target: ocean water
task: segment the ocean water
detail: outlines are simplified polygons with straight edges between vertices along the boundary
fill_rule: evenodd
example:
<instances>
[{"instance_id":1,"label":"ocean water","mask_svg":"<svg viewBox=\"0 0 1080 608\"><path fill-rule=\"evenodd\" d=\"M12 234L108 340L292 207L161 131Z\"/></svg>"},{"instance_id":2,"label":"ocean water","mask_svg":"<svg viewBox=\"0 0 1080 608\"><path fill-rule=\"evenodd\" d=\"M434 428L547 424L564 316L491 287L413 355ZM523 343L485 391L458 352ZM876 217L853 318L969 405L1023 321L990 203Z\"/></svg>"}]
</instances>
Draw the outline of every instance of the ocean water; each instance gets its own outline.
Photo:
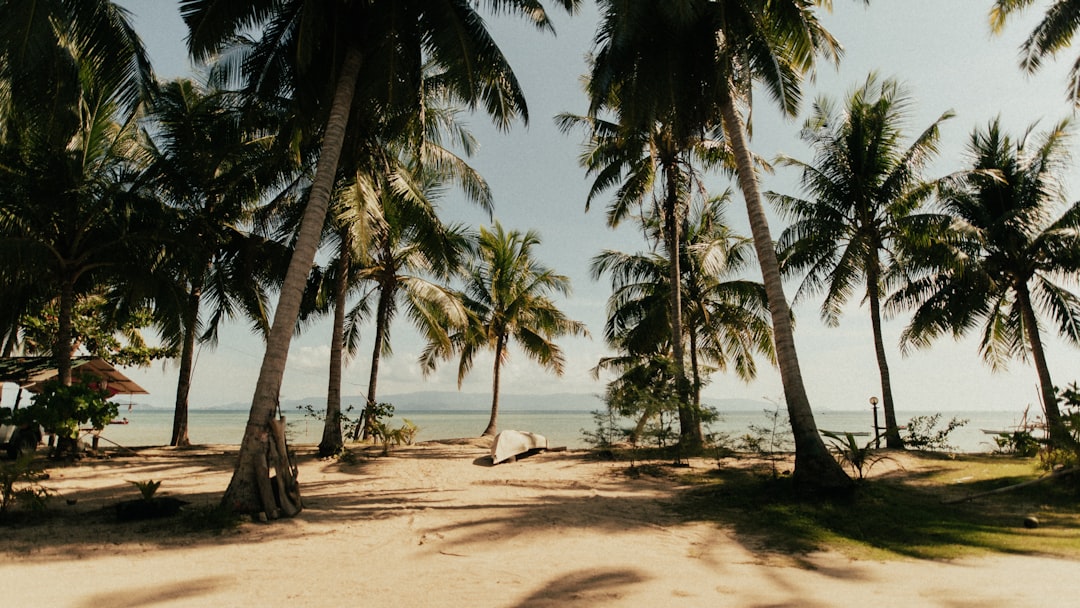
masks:
<instances>
[{"instance_id":1,"label":"ocean water","mask_svg":"<svg viewBox=\"0 0 1080 608\"><path fill-rule=\"evenodd\" d=\"M581 430L594 430L596 426L591 412L577 411L506 410L499 413L499 428L530 431L546 436L550 445L577 449L589 447ZM102 432L102 446L113 444L127 447L166 445L171 435L172 411L134 407L131 411L121 407L120 417L129 423L111 425ZM416 441L423 441L478 436L487 424L489 412L477 410L460 411L398 411L389 421L391 426L399 425L402 419L408 419L419 427ZM949 443L961 452L990 452L995 446L992 435L984 433L983 429L1001 431L1014 429L1022 417L1021 412L967 412L943 412L938 428L943 428L952 417L969 420L965 425L955 430L949 437ZM194 444L240 444L248 413L240 410L191 410L189 417L189 436ZM724 433L733 439L750 432L752 427L770 427L771 421L764 411L721 412L720 420L710 425L709 431ZM814 414L819 428L837 432L869 432L873 425L872 412L825 411ZM316 444L321 440L322 422L297 411L286 413L290 441L294 444ZM898 417L903 425L913 416L930 415L935 412L899 412ZM859 437L860 444L870 437ZM633 426L627 420L622 426Z\"/></svg>"}]
</instances>

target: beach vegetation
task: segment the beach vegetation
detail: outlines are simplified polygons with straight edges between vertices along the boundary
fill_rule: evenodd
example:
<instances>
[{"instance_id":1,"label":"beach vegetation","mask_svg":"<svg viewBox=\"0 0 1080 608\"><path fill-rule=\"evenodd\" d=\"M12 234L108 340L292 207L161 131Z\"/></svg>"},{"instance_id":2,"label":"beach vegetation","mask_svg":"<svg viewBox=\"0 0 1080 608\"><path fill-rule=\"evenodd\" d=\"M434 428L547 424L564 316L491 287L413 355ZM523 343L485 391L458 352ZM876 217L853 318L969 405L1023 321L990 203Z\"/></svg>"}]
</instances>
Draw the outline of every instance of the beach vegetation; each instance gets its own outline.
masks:
<instances>
[{"instance_id":1,"label":"beach vegetation","mask_svg":"<svg viewBox=\"0 0 1080 608\"><path fill-rule=\"evenodd\" d=\"M863 300L869 309L885 419L884 439L888 448L902 448L882 328L882 304L889 288L903 278L902 253L905 241L926 239L931 229L948 218L918 212L934 193L933 183L922 179L922 169L937 155L941 124L954 115L950 111L942 114L909 143L904 139L903 126L911 114L912 98L898 81L871 75L838 105L831 98L819 98L800 135L815 151L810 163L783 156L777 163L800 170L804 198L769 192L767 196L790 221L777 243L783 273L803 276L793 302L824 293L819 315L827 326L837 327L844 306L864 286Z\"/></svg>"},{"instance_id":2,"label":"beach vegetation","mask_svg":"<svg viewBox=\"0 0 1080 608\"><path fill-rule=\"evenodd\" d=\"M215 347L222 321L243 319L264 336L269 329L268 287L280 281L288 254L287 245L267 235L258 216L267 214L268 202L298 169L288 153L271 137L275 123L284 119L279 109L225 88L224 68L211 66L201 81L178 79L163 83L147 107L147 123L151 138L146 145L150 163L144 178L153 182L157 195L167 208L167 225L161 237L167 244L167 257L153 298L157 324L164 341L179 353L173 425L169 445L190 446L188 419L189 399L197 346Z\"/></svg>"},{"instance_id":3,"label":"beach vegetation","mask_svg":"<svg viewBox=\"0 0 1080 608\"><path fill-rule=\"evenodd\" d=\"M763 457L769 466L771 476L776 478L791 471L781 468L792 448L792 435L790 421L786 412L781 410L779 402L774 402L775 408L763 410L766 420L765 424L752 424L748 426L748 431L734 440L735 449L741 452L748 452Z\"/></svg>"},{"instance_id":4,"label":"beach vegetation","mask_svg":"<svg viewBox=\"0 0 1080 608\"><path fill-rule=\"evenodd\" d=\"M603 369L621 373L609 386L608 394L619 398L621 413L638 419L635 435L656 415L671 405L680 425L679 442L689 449L702 444L696 439L713 414L701 401L701 390L713 372L732 371L747 383L757 376L756 354L774 363L772 343L763 287L758 283L737 278L752 258L749 240L734 233L726 224L723 212L731 193L726 192L699 205L693 205L680 233L682 239L680 271L683 339L689 359L690 383L689 406L680 397L669 311L670 293L669 258L653 251L630 254L609 250L594 257L591 270L594 278L610 275L613 292L608 301L608 317L605 327L605 341L621 354L601 359L593 373L596 378ZM642 228L652 243L661 242L658 218L653 215L642 218ZM696 438L691 442L684 439L687 432Z\"/></svg>"},{"instance_id":5,"label":"beach vegetation","mask_svg":"<svg viewBox=\"0 0 1080 608\"><path fill-rule=\"evenodd\" d=\"M686 373L684 279L693 274L685 267L686 233L684 222L693 197L704 194L702 166L715 164L717 145L700 134L677 134L671 121L661 116L635 124L628 117L634 112L633 101L618 96L614 90L607 92L608 98L598 98L594 91L589 116L563 114L557 119L564 133L581 126L588 130L587 151L581 156L581 163L589 175L595 175L585 205L587 212L594 198L614 188L614 197L607 210L607 224L614 229L630 218L638 219L652 247L664 250L646 255L629 256L615 252L605 252L593 259L593 277L611 272L614 295L609 299L609 320L606 338L611 341L620 299L629 309L646 302L654 317L649 324L646 318L635 319L657 338L664 336L656 331L665 328L675 396L679 405L680 442L687 446L701 446L703 439L702 428L691 401L691 382ZM652 288L640 294L634 291L643 283ZM619 117L614 121L604 119L609 112ZM639 303L624 302L627 297L641 299Z\"/></svg>"},{"instance_id":6,"label":"beach vegetation","mask_svg":"<svg viewBox=\"0 0 1080 608\"><path fill-rule=\"evenodd\" d=\"M264 512L276 518L279 505L263 504L258 487L266 485L257 463L271 450L266 431L272 423L291 340L301 308L308 277L319 245L344 149L363 121L350 121L351 116L371 111L388 118L420 112L428 65L440 66L436 78L453 97L471 109L481 106L501 127L508 128L515 118L528 119L524 96L510 67L472 3L456 0L433 4L412 2L390 4L348 1L330 4L309 0L249 2L238 8L235 4L181 0L180 11L191 32L188 42L193 59L201 62L230 49L250 51L245 60L233 63L249 92L285 100L301 120L285 139L317 134L319 151L310 191L295 237L293 253L275 308L275 318L267 338L266 349L235 474L223 498L223 504L243 512ZM500 12L522 16L542 31L553 30L546 11L533 3L513 1L494 4ZM576 9L577 1L563 0L557 3L570 12ZM287 463L276 463L279 474L292 467ZM301 507L294 505L284 514L293 515ZM241 49L236 46L241 39L252 45Z\"/></svg>"},{"instance_id":7,"label":"beach vegetation","mask_svg":"<svg viewBox=\"0 0 1080 608\"><path fill-rule=\"evenodd\" d=\"M56 436L56 444L53 457L75 456L78 451L78 439L83 426L99 431L118 415L118 404L109 400L110 393L98 385L96 376L83 375L74 383L66 385L57 380L46 381L39 392L33 395L29 406L15 410L13 415L17 424L40 424L45 431Z\"/></svg>"},{"instance_id":8,"label":"beach vegetation","mask_svg":"<svg viewBox=\"0 0 1080 608\"><path fill-rule=\"evenodd\" d=\"M842 465L849 467L859 480L864 480L874 465L884 460L890 459L889 455L878 452L874 447L875 440L871 440L864 445L860 445L852 432L838 433L827 431L822 431L823 435L829 440L831 448Z\"/></svg>"},{"instance_id":9,"label":"beach vegetation","mask_svg":"<svg viewBox=\"0 0 1080 608\"><path fill-rule=\"evenodd\" d=\"M0 181L0 275L5 278L4 329L8 344L17 338L19 318L52 303L56 308L57 332L48 347L56 362L60 383L70 384L74 343L72 326L73 309L78 297L145 276L146 263L161 248L153 240L160 209L138 179L145 160L140 154L141 133L137 119L138 102L155 88L153 75L145 52L130 23L127 13L108 0L90 0L82 2L3 3L4 20L0 20L0 90L4 90L0 121L0 163L4 168L4 179Z\"/></svg>"},{"instance_id":10,"label":"beach vegetation","mask_svg":"<svg viewBox=\"0 0 1080 608\"><path fill-rule=\"evenodd\" d=\"M1020 68L1029 73L1034 73L1040 69L1045 59L1054 57L1061 51L1070 46L1073 38L1080 26L1080 6L1071 0L1055 0L1047 3L1040 3L1047 5L1044 16L1021 45L1020 52ZM1013 15L1020 13L1035 3L1031 0L995 0L990 12L990 23L995 33L1000 33ZM1067 99L1075 105L1080 105L1080 60L1072 65L1067 78Z\"/></svg>"},{"instance_id":11,"label":"beach vegetation","mask_svg":"<svg viewBox=\"0 0 1080 608\"><path fill-rule=\"evenodd\" d=\"M1041 443L1030 430L1022 429L1017 429L1010 432L1005 432L997 434L994 438L997 453L1013 455L1021 457L1032 457L1037 455L1040 451L1041 447Z\"/></svg>"},{"instance_id":12,"label":"beach vegetation","mask_svg":"<svg viewBox=\"0 0 1080 608\"><path fill-rule=\"evenodd\" d=\"M601 2L597 42L588 82L591 113L600 113L617 100L622 127L632 133L649 133L656 123L667 126L674 141L688 141L708 132L730 152L737 181L745 202L758 264L762 272L772 324L775 347L798 456L794 476L798 483L809 489L847 489L853 483L828 450L818 432L804 386L793 339L792 320L758 183L756 162L749 146L745 120L741 110L752 107L750 92L755 82L771 95L785 115L795 115L801 100L801 81L820 57L838 61L841 47L817 19L818 3L789 0L765 3L716 3L703 0L687 3L652 1L626 5L616 2Z\"/></svg>"},{"instance_id":13,"label":"beach vegetation","mask_svg":"<svg viewBox=\"0 0 1080 608\"><path fill-rule=\"evenodd\" d=\"M16 505L30 512L37 512L43 510L50 495L49 491L39 482L48 478L48 474L34 465L34 457L32 453L20 454L16 459L0 462L0 517L9 513Z\"/></svg>"},{"instance_id":14,"label":"beach vegetation","mask_svg":"<svg viewBox=\"0 0 1080 608\"><path fill-rule=\"evenodd\" d=\"M847 496L824 499L819 496L811 498L796 490L789 477L773 478L764 467L726 467L695 478L698 485L689 491L677 508L688 519L716 521L733 528L737 538L747 546L801 563L801 556L820 550L838 550L856 559L952 559L996 553L1058 556L1073 559L1080 556L1080 518L1076 511L1076 488L1068 484L1039 484L965 500L969 496L1039 478L1035 460L969 455L946 459L927 452L892 453L893 462L880 465ZM1034 516L1041 523L1037 529L1025 528L1025 519Z\"/></svg>"}]
</instances>

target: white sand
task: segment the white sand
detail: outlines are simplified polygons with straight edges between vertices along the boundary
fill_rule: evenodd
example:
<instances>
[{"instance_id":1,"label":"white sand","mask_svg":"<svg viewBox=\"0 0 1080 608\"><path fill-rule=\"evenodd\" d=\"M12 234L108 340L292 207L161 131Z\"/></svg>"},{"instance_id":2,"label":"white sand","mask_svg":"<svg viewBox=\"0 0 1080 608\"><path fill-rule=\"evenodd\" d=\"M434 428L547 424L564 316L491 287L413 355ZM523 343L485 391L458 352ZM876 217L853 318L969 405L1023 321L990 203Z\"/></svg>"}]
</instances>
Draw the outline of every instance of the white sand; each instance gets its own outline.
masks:
<instances>
[{"instance_id":1,"label":"white sand","mask_svg":"<svg viewBox=\"0 0 1080 608\"><path fill-rule=\"evenodd\" d=\"M624 476L626 465L588 460L579 452L552 452L491 468L486 461L487 449L474 445L427 444L396 449L388 458L360 459L354 466L314 459L310 449L301 450L300 477L306 508L297 518L267 524L249 523L218 537L204 533L155 537L158 524L108 522L97 510L139 495L128 481L163 480L159 495L179 497L197 504L214 504L228 483L235 453L232 446L209 446L195 450L154 449L138 457L92 460L53 469L44 485L57 493L49 508L87 513L85 518L63 517L25 528L0 527L6 538L0 545L0 606L135 607L226 606L459 606L463 607L568 606L855 606L954 607L1077 606L1080 590L1077 563L1061 559L1002 555L948 562L924 560L855 561L837 553L791 556L762 553L716 524L683 521L667 507L679 489L675 480Z\"/></svg>"}]
</instances>

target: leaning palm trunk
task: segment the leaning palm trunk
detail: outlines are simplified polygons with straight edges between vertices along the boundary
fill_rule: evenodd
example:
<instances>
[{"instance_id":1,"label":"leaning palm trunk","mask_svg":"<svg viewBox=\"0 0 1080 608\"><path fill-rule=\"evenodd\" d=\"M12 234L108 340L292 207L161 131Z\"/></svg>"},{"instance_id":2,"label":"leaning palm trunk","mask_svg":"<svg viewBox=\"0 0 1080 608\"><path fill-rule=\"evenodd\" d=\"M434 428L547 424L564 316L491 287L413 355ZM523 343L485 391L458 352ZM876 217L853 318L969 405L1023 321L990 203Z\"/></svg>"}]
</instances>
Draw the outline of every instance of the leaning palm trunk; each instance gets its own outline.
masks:
<instances>
[{"instance_id":1,"label":"leaning palm trunk","mask_svg":"<svg viewBox=\"0 0 1080 608\"><path fill-rule=\"evenodd\" d=\"M1017 294L1017 303L1021 308L1021 312L1024 327L1039 380L1044 413L1051 444L1058 447L1066 447L1075 443L1070 433L1063 423L1058 405L1056 392L1052 382L1045 356L1044 350L1029 292L1026 285L1022 284L1016 288Z\"/></svg>"},{"instance_id":2,"label":"leaning palm trunk","mask_svg":"<svg viewBox=\"0 0 1080 608\"><path fill-rule=\"evenodd\" d=\"M819 434L803 383L794 342L791 315L783 289L776 252L762 204L752 159L746 140L745 130L732 96L727 94L721 101L722 127L736 159L738 182L744 197L756 253L761 267L773 328L773 339L796 449L794 479L797 485L828 490L849 488L853 483L828 450Z\"/></svg>"},{"instance_id":3,"label":"leaning palm trunk","mask_svg":"<svg viewBox=\"0 0 1080 608\"><path fill-rule=\"evenodd\" d=\"M871 261L870 270L867 278L868 294L876 358L879 370L885 419L885 429L886 447L896 449L904 449L904 443L899 433L891 385L891 379L883 340L877 270L876 265Z\"/></svg>"},{"instance_id":4,"label":"leaning palm trunk","mask_svg":"<svg viewBox=\"0 0 1080 608\"><path fill-rule=\"evenodd\" d=\"M353 440L367 439L371 436L377 421L375 417L375 407L377 403L377 383L381 357L382 352L386 343L391 317L390 313L396 294L394 279L389 280L380 286L380 294L376 320L376 328L370 368L368 388L363 418L354 431Z\"/></svg>"},{"instance_id":5,"label":"leaning palm trunk","mask_svg":"<svg viewBox=\"0 0 1080 608\"><path fill-rule=\"evenodd\" d=\"M341 423L341 395L342 355L344 347L344 324L351 243L350 232L347 228L342 230L338 273L334 287L334 308L328 381L327 402L322 437L318 447L319 456L325 458L339 453L344 446Z\"/></svg>"},{"instance_id":6,"label":"leaning palm trunk","mask_svg":"<svg viewBox=\"0 0 1080 608\"><path fill-rule=\"evenodd\" d=\"M302 508L294 470L283 442L284 434L276 432L278 423L274 419L289 348L311 266L314 261L333 186L362 59L359 49L351 45L346 51L331 107L315 177L299 230L295 248L281 290L249 416L233 476L222 500L223 507L234 511L250 513L263 512L270 518L296 515ZM272 491L269 469L272 465L276 470L279 487L285 490L276 494Z\"/></svg>"},{"instance_id":7,"label":"leaning palm trunk","mask_svg":"<svg viewBox=\"0 0 1080 608\"><path fill-rule=\"evenodd\" d=\"M500 335L497 339L494 355L492 390L492 400L491 411L489 421L485 429L481 435L482 437L493 436L497 433L497 424L499 404L500 376L503 352L506 347L506 340L504 336Z\"/></svg>"}]
</instances>

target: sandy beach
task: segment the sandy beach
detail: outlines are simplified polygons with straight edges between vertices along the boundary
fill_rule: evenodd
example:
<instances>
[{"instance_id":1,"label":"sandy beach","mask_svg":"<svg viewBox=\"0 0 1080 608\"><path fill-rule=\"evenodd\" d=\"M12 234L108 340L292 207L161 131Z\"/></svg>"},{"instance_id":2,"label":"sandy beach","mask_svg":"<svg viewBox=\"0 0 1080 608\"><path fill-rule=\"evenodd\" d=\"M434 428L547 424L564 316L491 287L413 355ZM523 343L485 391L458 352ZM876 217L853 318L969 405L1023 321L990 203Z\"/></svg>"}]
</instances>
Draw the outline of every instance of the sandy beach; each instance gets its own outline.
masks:
<instances>
[{"instance_id":1,"label":"sandy beach","mask_svg":"<svg viewBox=\"0 0 1080 608\"><path fill-rule=\"evenodd\" d=\"M999 555L953 561L915 560L854 560L836 552L788 556L759 549L718 524L687 521L669 507L684 488L677 477L626 476L627 464L597 460L580 451L550 452L493 467L481 442L432 443L396 448L388 457L358 458L354 464L317 460L307 446L297 450L305 510L294 519L269 523L245 523L223 533L181 532L160 521L117 523L110 508L139 494L130 481L162 480L158 496L182 498L194 506L215 504L231 477L235 446L142 449L137 456L91 459L49 469L50 508L63 514L27 527L0 526L0 580L6 581L3 606L129 607L234 606L714 606L805 607L854 605L967 607L1075 606L1080 587L1075 561L1042 557ZM716 466L701 460L695 467Z\"/></svg>"}]
</instances>

